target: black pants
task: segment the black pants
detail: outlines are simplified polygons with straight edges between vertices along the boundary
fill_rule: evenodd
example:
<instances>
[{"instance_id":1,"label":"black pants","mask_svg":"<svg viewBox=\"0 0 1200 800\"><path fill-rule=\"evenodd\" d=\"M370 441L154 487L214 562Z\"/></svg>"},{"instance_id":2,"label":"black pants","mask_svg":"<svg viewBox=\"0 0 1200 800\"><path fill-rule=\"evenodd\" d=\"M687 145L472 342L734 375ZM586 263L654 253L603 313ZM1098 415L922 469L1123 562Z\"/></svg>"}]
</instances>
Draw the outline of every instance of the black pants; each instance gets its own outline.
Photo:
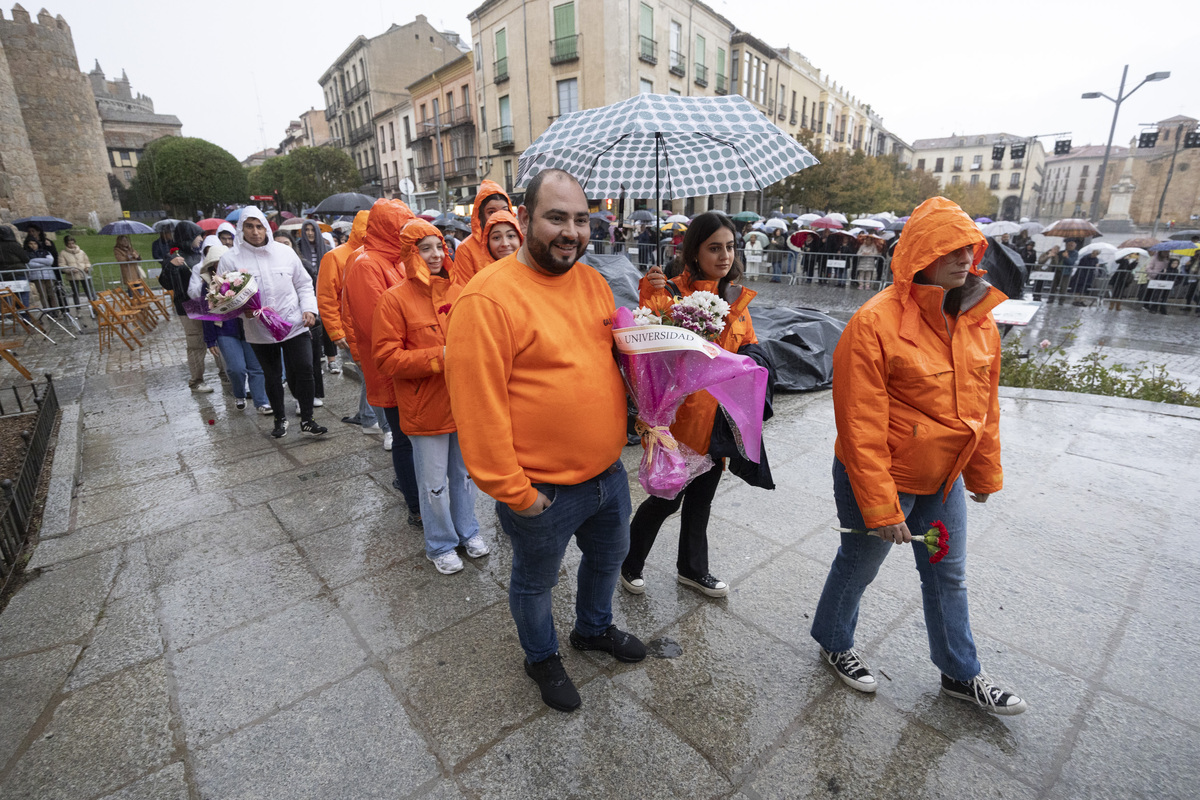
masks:
<instances>
[{"instance_id":1,"label":"black pants","mask_svg":"<svg viewBox=\"0 0 1200 800\"><path fill-rule=\"evenodd\" d=\"M314 392L314 396L321 398L325 396L323 375L324 361L324 353L323 340L327 338L322 324L319 320L316 325L309 330L311 338L312 353L311 351Z\"/></svg>"},{"instance_id":2,"label":"black pants","mask_svg":"<svg viewBox=\"0 0 1200 800\"><path fill-rule=\"evenodd\" d=\"M267 395L277 421L286 418L285 402L282 383L282 369L286 365L289 389L300 406L302 422L311 420L313 411L314 383L312 368L312 337L307 330L280 343L264 344L250 343L264 373Z\"/></svg>"},{"instance_id":3,"label":"black pants","mask_svg":"<svg viewBox=\"0 0 1200 800\"><path fill-rule=\"evenodd\" d=\"M405 498L409 511L415 515L420 515L419 492L411 442L401 429L398 406L383 408L393 438L391 454L396 479L394 486L399 489Z\"/></svg>"},{"instance_id":4,"label":"black pants","mask_svg":"<svg viewBox=\"0 0 1200 800\"><path fill-rule=\"evenodd\" d=\"M625 574L641 575L647 557L664 521L682 506L677 572L687 578L698 579L709 573L707 531L712 501L723 470L723 460L719 459L712 469L697 476L674 498L669 500L652 496L648 497L637 509L630 525L630 549L621 569Z\"/></svg>"}]
</instances>

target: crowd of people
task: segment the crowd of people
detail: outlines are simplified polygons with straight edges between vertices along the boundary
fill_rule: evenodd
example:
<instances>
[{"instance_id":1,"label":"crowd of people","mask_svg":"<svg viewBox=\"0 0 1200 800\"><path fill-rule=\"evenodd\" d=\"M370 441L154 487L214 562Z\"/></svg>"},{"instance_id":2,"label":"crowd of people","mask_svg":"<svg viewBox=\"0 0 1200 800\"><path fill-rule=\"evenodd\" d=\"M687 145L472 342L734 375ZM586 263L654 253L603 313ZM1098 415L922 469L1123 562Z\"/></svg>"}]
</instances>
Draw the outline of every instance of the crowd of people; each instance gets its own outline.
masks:
<instances>
[{"instance_id":1,"label":"crowd of people","mask_svg":"<svg viewBox=\"0 0 1200 800\"><path fill-rule=\"evenodd\" d=\"M627 442L627 392L613 354L614 294L599 272L579 262L590 242L589 204L578 182L564 171L545 170L532 179L516 212L501 187L485 181L472 208L471 234L451 251L444 235L398 200L383 199L356 216L345 243L329 242L314 225L301 227L298 244L273 237L262 211L246 207L234 228L206 238L190 223L181 223L164 243L166 282L186 281L184 296L198 297L206 272L246 271L257 279L262 299L293 327L277 342L255 317L199 328L199 364L213 341L221 354L240 409L247 398L274 416L273 436L287 435L283 381L299 406L303 433L326 433L311 417L318 394L314 375L330 363L316 332L322 330L363 373L362 397L350 422L387 432L396 488L407 502L406 524L423 532L426 557L443 576L464 570L463 556L482 559L492 551L475 516L475 491L492 496L513 559L508 599L529 674L547 705L563 712L577 708L582 701L562 662L550 595L571 540L581 551L570 645L636 663L648 654L638 637L613 623L614 592L639 596L655 591L644 570L661 526L682 506L676 570L678 584L717 599L730 591L709 563L708 520L727 461L711 449L718 402L705 391L687 397L670 428L674 439L714 461L673 499L649 497L634 510L621 454ZM839 438L833 460L833 490L844 531L813 621L812 635L837 678L861 692L876 691L874 675L853 643L860 599L893 544L906 544L936 521L947 527L948 555L936 566L916 547L932 660L941 673L941 691L999 714L1018 714L1026 704L986 675L977 658L968 623L965 573L966 495L981 503L1002 486L998 436L999 337L988 311L1004 297L981 280L976 268L987 244L976 226L955 205L939 197L918 208L894 258L895 283L857 312L838 345L833 393ZM640 281L640 304L659 311L693 292L712 292L730 303L718 346L761 360L750 309L756 293L744 285L738 226L719 211L698 215L678 241L676 276L654 265Z\"/></svg>"}]
</instances>

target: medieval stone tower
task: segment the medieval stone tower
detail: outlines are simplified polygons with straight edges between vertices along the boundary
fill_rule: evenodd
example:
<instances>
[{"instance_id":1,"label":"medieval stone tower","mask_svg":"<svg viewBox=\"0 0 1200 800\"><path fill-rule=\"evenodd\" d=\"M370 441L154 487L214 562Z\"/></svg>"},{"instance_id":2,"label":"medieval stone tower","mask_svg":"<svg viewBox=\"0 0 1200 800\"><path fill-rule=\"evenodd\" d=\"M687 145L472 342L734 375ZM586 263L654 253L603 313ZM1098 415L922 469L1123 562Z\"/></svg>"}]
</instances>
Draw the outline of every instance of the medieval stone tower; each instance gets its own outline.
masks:
<instances>
[{"instance_id":1,"label":"medieval stone tower","mask_svg":"<svg viewBox=\"0 0 1200 800\"><path fill-rule=\"evenodd\" d=\"M11 21L0 16L0 211L13 216L48 214L65 218L81 226L87 223L89 212L96 211L103 222L118 218L121 213L109 184L110 167L95 101L87 76L80 71L70 29L63 17L53 17L43 8L34 23L21 5L13 6Z\"/></svg>"}]
</instances>

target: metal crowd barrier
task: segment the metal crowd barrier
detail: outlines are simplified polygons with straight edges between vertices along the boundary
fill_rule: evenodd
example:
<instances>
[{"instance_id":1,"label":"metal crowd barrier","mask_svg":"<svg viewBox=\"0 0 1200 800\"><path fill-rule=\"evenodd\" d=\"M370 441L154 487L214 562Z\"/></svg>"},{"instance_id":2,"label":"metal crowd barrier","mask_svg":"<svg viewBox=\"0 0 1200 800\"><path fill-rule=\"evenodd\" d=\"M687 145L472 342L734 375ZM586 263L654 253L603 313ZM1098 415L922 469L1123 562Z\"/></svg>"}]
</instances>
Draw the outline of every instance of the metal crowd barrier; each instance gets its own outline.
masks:
<instances>
[{"instance_id":1,"label":"metal crowd barrier","mask_svg":"<svg viewBox=\"0 0 1200 800\"><path fill-rule=\"evenodd\" d=\"M1137 269L1120 271L1099 266L1072 267L1049 265L1035 265L1030 268L1027 289L1035 300L1058 304L1095 305L1102 302L1113 308L1125 303L1135 308L1139 303L1148 311L1165 314L1170 307L1186 311L1190 308L1200 314L1200 258L1197 262L1175 270L1151 276Z\"/></svg>"}]
</instances>

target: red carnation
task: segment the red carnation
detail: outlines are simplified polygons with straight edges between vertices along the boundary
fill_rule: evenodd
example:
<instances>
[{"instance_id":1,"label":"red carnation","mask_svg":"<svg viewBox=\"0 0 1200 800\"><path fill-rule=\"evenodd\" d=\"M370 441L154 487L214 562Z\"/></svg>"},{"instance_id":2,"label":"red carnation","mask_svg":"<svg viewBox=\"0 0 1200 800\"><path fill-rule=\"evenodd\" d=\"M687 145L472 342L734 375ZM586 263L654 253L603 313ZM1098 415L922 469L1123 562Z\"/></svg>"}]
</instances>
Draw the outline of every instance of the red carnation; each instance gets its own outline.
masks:
<instances>
[{"instance_id":1,"label":"red carnation","mask_svg":"<svg viewBox=\"0 0 1200 800\"><path fill-rule=\"evenodd\" d=\"M937 540L937 551L930 558L930 563L935 564L939 562L948 554L949 536L946 526L939 520L931 523L931 530L936 529L938 533Z\"/></svg>"},{"instance_id":2,"label":"red carnation","mask_svg":"<svg viewBox=\"0 0 1200 800\"><path fill-rule=\"evenodd\" d=\"M448 303L441 306L437 309L437 313L442 314L447 314L451 308L451 304Z\"/></svg>"}]
</instances>

